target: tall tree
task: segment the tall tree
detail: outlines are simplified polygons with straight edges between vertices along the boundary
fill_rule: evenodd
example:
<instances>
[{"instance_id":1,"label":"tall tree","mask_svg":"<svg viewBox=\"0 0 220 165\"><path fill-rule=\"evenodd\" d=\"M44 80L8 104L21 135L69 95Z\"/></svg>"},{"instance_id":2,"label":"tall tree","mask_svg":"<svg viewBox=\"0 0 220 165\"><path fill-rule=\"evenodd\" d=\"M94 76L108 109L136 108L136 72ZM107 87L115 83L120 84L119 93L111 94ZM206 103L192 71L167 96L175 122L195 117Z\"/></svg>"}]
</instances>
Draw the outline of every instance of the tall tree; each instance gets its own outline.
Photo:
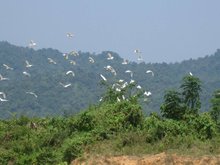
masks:
<instances>
[{"instance_id":1,"label":"tall tree","mask_svg":"<svg viewBox=\"0 0 220 165\"><path fill-rule=\"evenodd\" d=\"M189 111L194 112L192 113L198 114L198 110L199 110L201 106L200 97L200 92L202 91L201 87L201 83L200 79L191 75L186 75L188 76L183 77L183 82L181 86L180 87L182 90L183 101L187 106L189 109Z\"/></svg>"},{"instance_id":2,"label":"tall tree","mask_svg":"<svg viewBox=\"0 0 220 165\"><path fill-rule=\"evenodd\" d=\"M182 100L180 96L180 93L174 90L169 90L168 92L167 90L164 96L164 102L161 106L160 109L161 107L161 112L163 117L169 118L177 120L182 119L183 116L185 112L185 109L182 103Z\"/></svg>"},{"instance_id":3,"label":"tall tree","mask_svg":"<svg viewBox=\"0 0 220 165\"><path fill-rule=\"evenodd\" d=\"M216 90L213 95L213 98L211 99L212 107L210 111L210 113L214 121L215 119L216 123L219 119L220 117L220 89L218 90Z\"/></svg>"}]
</instances>

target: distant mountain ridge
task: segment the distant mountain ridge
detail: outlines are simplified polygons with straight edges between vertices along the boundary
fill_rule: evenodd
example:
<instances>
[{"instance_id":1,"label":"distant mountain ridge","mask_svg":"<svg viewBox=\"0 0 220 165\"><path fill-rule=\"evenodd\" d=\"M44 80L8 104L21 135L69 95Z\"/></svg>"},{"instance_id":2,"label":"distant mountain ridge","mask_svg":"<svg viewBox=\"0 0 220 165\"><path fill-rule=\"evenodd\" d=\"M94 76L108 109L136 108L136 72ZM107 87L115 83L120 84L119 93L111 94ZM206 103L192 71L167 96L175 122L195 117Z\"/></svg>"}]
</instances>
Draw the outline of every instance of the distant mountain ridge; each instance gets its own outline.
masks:
<instances>
[{"instance_id":1,"label":"distant mountain ridge","mask_svg":"<svg viewBox=\"0 0 220 165\"><path fill-rule=\"evenodd\" d=\"M4 41L0 42L0 74L10 79L6 81L0 81L0 92L5 92L9 102L0 102L0 118L5 118L10 116L9 112L14 113L32 116L65 115L75 113L89 106L89 105L98 103L101 96L104 90L100 85L101 78L99 74L102 74L111 82L121 79L130 81L130 76L124 72L129 69L134 73L133 79L145 89L152 92L149 102L144 104L144 111L147 113L154 111L158 111L163 99L164 91L173 88L179 88L182 77L191 72L202 81L203 92L201 93L202 105L202 111L208 110L209 102L212 95L213 91L220 88L220 51L219 49L212 55L192 60L192 59L177 63L139 63L131 62L127 65L122 65L123 59L117 53L105 51L97 55L86 52L78 52L80 56L75 56L69 55L67 60L59 50L50 49L52 48L36 50L28 48L16 46ZM116 71L118 75L114 76L103 68L108 65L112 66ZM67 75L65 73L71 69L75 73L75 77ZM63 88L59 83L71 83L71 87ZM107 60L108 53L111 53L114 58L113 60ZM58 64L52 64L48 62L48 58L53 59ZM25 92L34 92L39 96L37 98ZM29 68L26 67L26 60L34 65ZM146 74L146 70L152 70L155 75ZM8 70L2 64L6 64L14 69ZM90 63L88 59L91 56L96 62ZM23 72L30 72L30 77L25 76ZM70 60L75 61L75 65L71 64Z\"/></svg>"}]
</instances>

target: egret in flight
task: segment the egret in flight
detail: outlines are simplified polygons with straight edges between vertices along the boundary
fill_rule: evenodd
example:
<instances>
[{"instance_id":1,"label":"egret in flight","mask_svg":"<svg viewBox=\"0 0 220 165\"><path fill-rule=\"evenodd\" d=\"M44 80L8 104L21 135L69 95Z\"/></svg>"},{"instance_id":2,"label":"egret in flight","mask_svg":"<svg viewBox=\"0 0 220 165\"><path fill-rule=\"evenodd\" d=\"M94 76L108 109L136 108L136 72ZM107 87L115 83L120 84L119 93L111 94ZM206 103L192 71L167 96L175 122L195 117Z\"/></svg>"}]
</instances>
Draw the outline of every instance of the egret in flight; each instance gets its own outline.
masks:
<instances>
[{"instance_id":1,"label":"egret in flight","mask_svg":"<svg viewBox=\"0 0 220 165\"><path fill-rule=\"evenodd\" d=\"M138 84L136 88L138 89L140 89L143 88L139 85Z\"/></svg>"},{"instance_id":2,"label":"egret in flight","mask_svg":"<svg viewBox=\"0 0 220 165\"><path fill-rule=\"evenodd\" d=\"M73 51L70 52L69 55L78 56L79 56L79 53L73 50Z\"/></svg>"},{"instance_id":3,"label":"egret in flight","mask_svg":"<svg viewBox=\"0 0 220 165\"><path fill-rule=\"evenodd\" d=\"M72 38L73 36L73 34L69 32L65 35L69 38Z\"/></svg>"},{"instance_id":4,"label":"egret in flight","mask_svg":"<svg viewBox=\"0 0 220 165\"><path fill-rule=\"evenodd\" d=\"M56 64L56 63L53 59L49 58L48 59L49 63L51 63Z\"/></svg>"},{"instance_id":5,"label":"egret in flight","mask_svg":"<svg viewBox=\"0 0 220 165\"><path fill-rule=\"evenodd\" d=\"M74 60L70 60L70 64L75 65L76 65L76 62Z\"/></svg>"},{"instance_id":6,"label":"egret in flight","mask_svg":"<svg viewBox=\"0 0 220 165\"><path fill-rule=\"evenodd\" d=\"M149 91L147 92L146 90L144 93L145 96L149 96L153 94Z\"/></svg>"},{"instance_id":7,"label":"egret in flight","mask_svg":"<svg viewBox=\"0 0 220 165\"><path fill-rule=\"evenodd\" d=\"M133 72L130 70L126 70L125 73L130 73L130 77L132 78L133 76Z\"/></svg>"},{"instance_id":8,"label":"egret in flight","mask_svg":"<svg viewBox=\"0 0 220 165\"><path fill-rule=\"evenodd\" d=\"M152 70L148 70L146 71L147 75L149 73L151 73L153 77L154 75L154 74Z\"/></svg>"},{"instance_id":9,"label":"egret in flight","mask_svg":"<svg viewBox=\"0 0 220 165\"><path fill-rule=\"evenodd\" d=\"M88 58L90 63L94 63L95 62L93 58L91 57Z\"/></svg>"},{"instance_id":10,"label":"egret in flight","mask_svg":"<svg viewBox=\"0 0 220 165\"><path fill-rule=\"evenodd\" d=\"M70 85L71 87L71 83L67 84L64 84L60 82L60 85L64 87L65 88L69 87Z\"/></svg>"},{"instance_id":11,"label":"egret in flight","mask_svg":"<svg viewBox=\"0 0 220 165\"><path fill-rule=\"evenodd\" d=\"M107 79L101 74L100 73L101 78L105 81L107 81Z\"/></svg>"},{"instance_id":12,"label":"egret in flight","mask_svg":"<svg viewBox=\"0 0 220 165\"><path fill-rule=\"evenodd\" d=\"M7 80L9 80L9 78L7 78L3 77L0 73L0 81Z\"/></svg>"},{"instance_id":13,"label":"egret in flight","mask_svg":"<svg viewBox=\"0 0 220 165\"><path fill-rule=\"evenodd\" d=\"M4 92L0 92L0 96L1 94L4 99L6 98L6 94Z\"/></svg>"},{"instance_id":14,"label":"egret in flight","mask_svg":"<svg viewBox=\"0 0 220 165\"><path fill-rule=\"evenodd\" d=\"M0 101L2 102L9 101L7 99L0 98Z\"/></svg>"},{"instance_id":15,"label":"egret in flight","mask_svg":"<svg viewBox=\"0 0 220 165\"><path fill-rule=\"evenodd\" d=\"M12 70L14 69L5 64L2 65L8 70Z\"/></svg>"},{"instance_id":16,"label":"egret in flight","mask_svg":"<svg viewBox=\"0 0 220 165\"><path fill-rule=\"evenodd\" d=\"M33 95L36 99L38 96L33 92L25 92L28 94Z\"/></svg>"},{"instance_id":17,"label":"egret in flight","mask_svg":"<svg viewBox=\"0 0 220 165\"><path fill-rule=\"evenodd\" d=\"M29 47L32 48L36 46L37 45L32 39L29 43Z\"/></svg>"},{"instance_id":18,"label":"egret in flight","mask_svg":"<svg viewBox=\"0 0 220 165\"><path fill-rule=\"evenodd\" d=\"M106 54L108 55L107 61L108 60L113 60L114 58L111 54L111 53Z\"/></svg>"},{"instance_id":19,"label":"egret in flight","mask_svg":"<svg viewBox=\"0 0 220 165\"><path fill-rule=\"evenodd\" d=\"M67 71L66 74L67 75L72 74L73 78L75 75L75 73L74 72L70 70L71 71Z\"/></svg>"},{"instance_id":20,"label":"egret in flight","mask_svg":"<svg viewBox=\"0 0 220 165\"><path fill-rule=\"evenodd\" d=\"M124 59L123 60L122 65L127 65L128 64L128 60Z\"/></svg>"},{"instance_id":21,"label":"egret in flight","mask_svg":"<svg viewBox=\"0 0 220 165\"><path fill-rule=\"evenodd\" d=\"M69 58L67 53L63 53L63 57L67 60Z\"/></svg>"},{"instance_id":22,"label":"egret in flight","mask_svg":"<svg viewBox=\"0 0 220 165\"><path fill-rule=\"evenodd\" d=\"M26 64L27 69L28 68L34 66L31 64L26 60L25 62Z\"/></svg>"},{"instance_id":23,"label":"egret in flight","mask_svg":"<svg viewBox=\"0 0 220 165\"><path fill-rule=\"evenodd\" d=\"M29 73L25 71L23 71L23 74L28 77L31 77L30 73Z\"/></svg>"}]
</instances>

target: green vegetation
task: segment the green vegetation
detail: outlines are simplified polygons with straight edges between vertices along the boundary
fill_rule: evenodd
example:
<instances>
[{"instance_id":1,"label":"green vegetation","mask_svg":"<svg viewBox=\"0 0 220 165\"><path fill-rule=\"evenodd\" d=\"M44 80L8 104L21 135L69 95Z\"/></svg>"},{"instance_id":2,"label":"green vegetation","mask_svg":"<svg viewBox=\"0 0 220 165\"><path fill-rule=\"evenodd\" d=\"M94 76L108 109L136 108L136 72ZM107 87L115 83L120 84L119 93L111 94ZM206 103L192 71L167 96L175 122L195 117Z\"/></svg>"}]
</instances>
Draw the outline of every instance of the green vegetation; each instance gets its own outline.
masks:
<instances>
[{"instance_id":1,"label":"green vegetation","mask_svg":"<svg viewBox=\"0 0 220 165\"><path fill-rule=\"evenodd\" d=\"M10 119L0 121L0 164L67 164L76 158L82 157L86 154L119 155L123 154L134 155L138 155L161 152L165 151L170 152L177 152L181 154L191 154L195 155L210 154L220 154L220 149L219 108L220 101L218 97L219 90L216 91L212 99L213 107L209 112L199 113L200 93L200 80L195 77L191 77L185 76L180 86L181 92L176 92L175 90L169 91L165 94L161 110L162 117L157 113L152 113L148 116L145 116L139 102L142 98L143 92L136 91L132 85L120 92L115 92L108 84L104 84L106 92L104 96L103 101L96 105L92 105L87 109L75 115L67 117L59 117L33 118L22 116L18 118L15 116ZM131 93L130 91L135 91L129 96L127 100L117 101L117 97ZM192 96L186 101L187 91L193 87L196 87ZM182 88L186 83L188 88Z\"/></svg>"},{"instance_id":2,"label":"green vegetation","mask_svg":"<svg viewBox=\"0 0 220 165\"><path fill-rule=\"evenodd\" d=\"M191 108L196 112L201 105L201 112L208 111L213 104L209 102L215 90L220 88L220 49L215 54L194 60L189 60L178 63L139 63L131 62L127 65L122 65L123 60L118 54L111 52L115 60L107 60L107 53L110 51L105 51L99 54L93 54L85 52L79 52L79 56L69 56L68 60L63 57L62 53L57 50L51 49L44 49L36 50L12 45L6 42L0 42L0 74L5 77L11 80L0 82L0 92L5 92L9 102L0 103L0 119L10 118L12 114L18 116L40 117L53 116L69 116L77 113L93 104L98 104L100 98L105 89L99 85L100 78L99 74L103 74L107 78L110 83L120 79L130 82L130 76L124 72L129 69L134 72L133 78L141 87L147 91L151 91L152 94L149 100L148 104L141 104L144 114L148 115L152 112L160 113L160 107L163 102L164 91L179 87L183 77L191 72L203 82L202 87L202 93L200 93L201 104L195 100L191 100L191 95L182 95L182 90L178 91L187 104L191 104ZM114 76L103 68L110 64L116 71L118 75ZM73 84L69 88L63 89L59 82ZM37 99L25 93L28 91L32 91L39 95ZM76 77L67 76L64 74L69 70L74 71ZM49 64L47 58L51 58L57 62L57 65ZM34 65L30 68L26 68L25 59ZM6 70L2 64L7 64L15 70ZM30 78L26 77L22 74L23 70L31 74ZM154 77L149 74L146 74L146 70L152 70L154 73ZM88 57L92 57L95 61L93 64L89 63ZM74 60L76 65L70 64L70 60Z\"/></svg>"}]
</instances>

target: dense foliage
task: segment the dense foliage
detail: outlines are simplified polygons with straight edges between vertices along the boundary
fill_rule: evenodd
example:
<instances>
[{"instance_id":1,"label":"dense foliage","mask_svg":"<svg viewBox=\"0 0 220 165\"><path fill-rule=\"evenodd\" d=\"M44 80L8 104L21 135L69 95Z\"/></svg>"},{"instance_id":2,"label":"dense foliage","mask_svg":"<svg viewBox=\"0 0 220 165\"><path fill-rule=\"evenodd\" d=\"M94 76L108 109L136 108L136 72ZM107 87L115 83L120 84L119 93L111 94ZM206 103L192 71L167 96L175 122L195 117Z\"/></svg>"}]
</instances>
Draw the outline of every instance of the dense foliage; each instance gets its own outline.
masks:
<instances>
[{"instance_id":1,"label":"dense foliage","mask_svg":"<svg viewBox=\"0 0 220 165\"><path fill-rule=\"evenodd\" d=\"M69 56L68 60L64 57L62 53L56 50L50 49L44 49L36 50L28 48L14 46L6 42L0 42L0 74L4 77L10 78L8 81L0 81L0 92L5 92L7 96L8 102L0 102L0 118L8 118L12 116L21 116L23 115L32 117L39 116L55 116L59 115L68 116L99 102L104 90L99 84L101 79L99 74L103 74L108 80L108 82L112 82L116 80L122 79L128 82L130 81L130 76L124 72L129 69L133 71L133 79L147 91L151 91L152 95L148 104L142 104L144 112L148 114L155 111L159 112L159 108L163 100L164 91L178 87L182 80L182 77L186 75L191 71L195 76L200 78L203 83L201 96L200 94L202 111L208 111L212 94L215 90L220 88L219 80L220 66L220 51L218 50L214 55L208 56L194 60L189 60L178 63L169 64L163 63L139 63L131 62L127 65L122 65L123 59L119 57L116 53L110 52L114 56L114 60L106 60L108 52L107 51L97 55L89 53L78 52L80 56ZM103 68L110 64L116 71L118 75L114 76ZM69 70L74 71L76 77L67 76L64 74ZM62 88L59 82L73 84L68 88ZM25 68L25 59L34 65L30 68ZM57 63L56 65L48 64L48 58L54 59ZM35 92L38 96L37 99L31 95L25 94L31 91ZM4 63L15 69L13 70L6 70L3 66ZM146 70L153 70L154 76L146 74ZM88 57L93 57L96 63L89 63ZM30 73L31 77L25 76L21 73L25 71ZM76 61L76 65L70 64L70 60ZM199 104L195 105L199 107Z\"/></svg>"},{"instance_id":2,"label":"dense foliage","mask_svg":"<svg viewBox=\"0 0 220 165\"><path fill-rule=\"evenodd\" d=\"M181 150L181 152L188 152L193 149L195 153L195 149L203 154L220 154L220 141L220 134L218 118L212 118L212 111L203 113L190 113L186 112L191 108L186 102L185 110L181 106L181 118L174 114L180 114L179 103L184 103L184 99L180 99L181 97L180 93L174 91L170 91L165 94L164 101L165 109L162 109L162 114L165 113L164 118L156 113L144 117L143 111L138 100L142 100L143 92L136 91L125 100L117 101L117 97L135 90L132 85L121 91L116 92L107 85L104 85L106 92L104 95L103 101L96 105L92 105L87 109L75 115L67 117L51 117L41 118L21 116L18 118L14 117L7 120L0 120L0 164L66 164L70 163L73 159L81 157L85 154L129 154L133 155L151 153L155 153L168 150ZM218 93L217 91L212 99L215 100L212 108L215 109L216 105L220 103L216 98ZM171 107L166 103L171 102ZM193 99L198 96L194 95Z\"/></svg>"}]
</instances>

